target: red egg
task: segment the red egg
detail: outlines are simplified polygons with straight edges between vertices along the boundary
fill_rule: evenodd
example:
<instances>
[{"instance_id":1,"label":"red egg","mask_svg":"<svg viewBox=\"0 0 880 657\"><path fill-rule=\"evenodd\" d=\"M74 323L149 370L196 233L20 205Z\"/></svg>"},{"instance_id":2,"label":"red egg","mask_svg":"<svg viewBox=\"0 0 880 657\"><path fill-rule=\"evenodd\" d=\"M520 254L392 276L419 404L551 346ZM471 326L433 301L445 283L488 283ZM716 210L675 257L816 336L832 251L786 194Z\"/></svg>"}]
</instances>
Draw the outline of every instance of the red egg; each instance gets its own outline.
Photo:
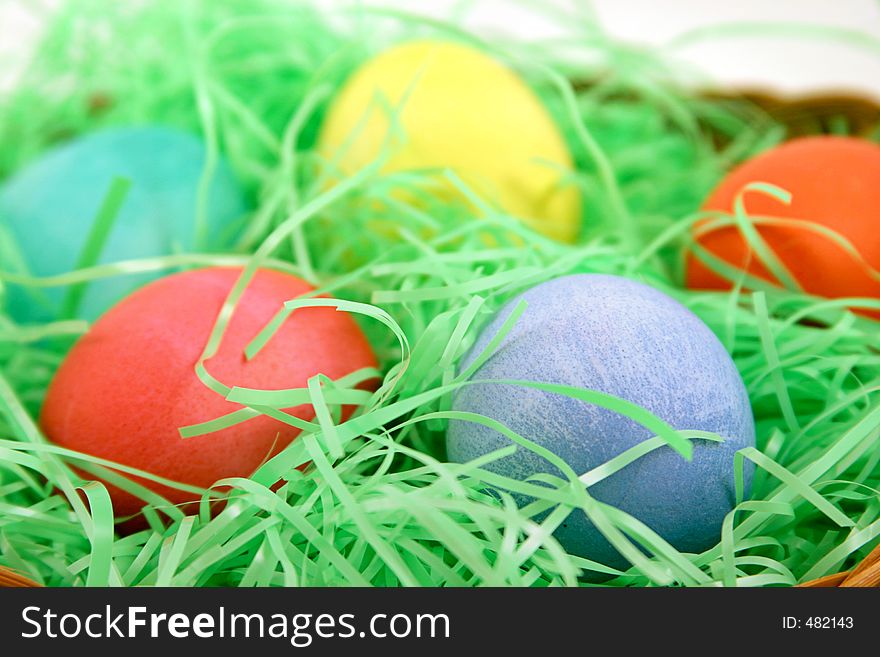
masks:
<instances>
[{"instance_id":1,"label":"red egg","mask_svg":"<svg viewBox=\"0 0 880 657\"><path fill-rule=\"evenodd\" d=\"M867 266L880 271L880 146L863 139L825 136L796 139L760 155L731 172L713 192L704 205L704 209L733 213L735 198L745 185L752 182L770 183L792 193L790 205L760 193L749 192L743 197L748 215L804 219L831 229L848 240L861 256L862 263L829 237L798 226L757 226L757 230L805 292L829 298L850 297L880 298L880 281L873 277ZM702 235L698 240L701 246L724 261L770 282L779 283L754 254L749 261L748 246L737 227L725 227ZM710 269L691 253L687 263L687 287L694 289L730 289L731 283ZM875 317L880 313L865 311Z\"/></svg>"},{"instance_id":2,"label":"red egg","mask_svg":"<svg viewBox=\"0 0 880 657\"><path fill-rule=\"evenodd\" d=\"M300 430L264 415L204 436L181 438L178 428L211 420L241 408L203 385L194 371L224 301L242 270L234 268L212 268L171 275L139 289L103 315L70 351L51 384L39 419L47 437L61 446L131 466L176 481L206 488L224 477L251 475L262 462L279 452L294 439ZM293 312L262 350L248 362L243 350L281 308L283 303L312 290L307 283L289 274L260 269L246 288L227 327L218 353L205 363L208 371L225 385L264 389L302 388L315 373L335 379L378 363L367 341L350 314L330 308L303 308ZM108 485L118 517L137 513L145 502L114 486ZM194 501L199 497L144 480L137 480L177 504ZM286 411L308 421L315 417L311 405L303 405Z\"/></svg>"}]
</instances>

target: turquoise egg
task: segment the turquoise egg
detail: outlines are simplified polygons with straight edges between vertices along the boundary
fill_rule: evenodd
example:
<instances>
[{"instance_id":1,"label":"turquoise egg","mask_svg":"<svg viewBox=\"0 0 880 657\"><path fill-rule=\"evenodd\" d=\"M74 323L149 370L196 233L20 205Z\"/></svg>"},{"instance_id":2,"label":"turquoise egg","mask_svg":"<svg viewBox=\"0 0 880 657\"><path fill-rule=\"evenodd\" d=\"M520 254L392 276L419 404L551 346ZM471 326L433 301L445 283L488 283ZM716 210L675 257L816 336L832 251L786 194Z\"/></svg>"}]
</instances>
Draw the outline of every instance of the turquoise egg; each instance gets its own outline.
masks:
<instances>
[{"instance_id":1,"label":"turquoise egg","mask_svg":"<svg viewBox=\"0 0 880 657\"><path fill-rule=\"evenodd\" d=\"M131 185L98 258L99 264L228 247L238 222L248 210L245 195L228 164L221 159L214 170L205 195L205 221L204 240L197 244L196 225L198 192L206 161L206 148L201 138L167 127L147 126L110 129L86 135L49 151L10 178L0 190L0 231L5 232L7 258L0 258L0 269L42 277L64 274L76 268L95 219L115 177L127 178ZM38 288L9 284L6 305L12 317L21 322L43 322L59 318L69 287ZM92 321L132 290L162 275L162 271L105 277L89 283L74 316Z\"/></svg>"}]
</instances>

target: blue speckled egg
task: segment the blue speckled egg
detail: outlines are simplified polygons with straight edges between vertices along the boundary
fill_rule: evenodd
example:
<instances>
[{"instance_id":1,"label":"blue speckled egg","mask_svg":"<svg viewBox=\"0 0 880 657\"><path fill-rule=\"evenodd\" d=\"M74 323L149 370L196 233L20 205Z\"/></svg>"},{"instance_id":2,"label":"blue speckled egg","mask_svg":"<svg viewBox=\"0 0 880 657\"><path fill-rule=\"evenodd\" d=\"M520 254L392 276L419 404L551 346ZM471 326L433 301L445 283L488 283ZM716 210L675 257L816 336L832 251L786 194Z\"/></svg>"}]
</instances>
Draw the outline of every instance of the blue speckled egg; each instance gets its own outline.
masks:
<instances>
[{"instance_id":1,"label":"blue speckled egg","mask_svg":"<svg viewBox=\"0 0 880 657\"><path fill-rule=\"evenodd\" d=\"M506 379L556 383L605 392L640 405L678 429L702 430L720 434L726 442L694 441L693 459L689 462L671 448L664 445L589 488L589 494L638 518L681 551L698 553L718 543L723 517L734 507L734 452L755 443L754 421L745 387L727 351L707 326L677 301L646 285L616 276L583 274L559 278L535 286L507 304L483 331L461 365L466 368L491 340L521 298L529 305L493 355L474 374L471 380ZM453 401L453 409L486 415L557 454L581 475L654 435L650 431L620 414L560 395L507 384L477 383L458 389ZM571 553L617 568L628 564L579 509L574 510L556 532L557 539ZM451 421L447 437L448 456L461 463L510 444L509 438L476 422ZM534 453L519 446L514 454L487 466L498 473L521 480L540 472L562 476L558 469ZM753 472L746 470L747 486Z\"/></svg>"},{"instance_id":2,"label":"blue speckled egg","mask_svg":"<svg viewBox=\"0 0 880 657\"><path fill-rule=\"evenodd\" d=\"M131 186L98 261L102 263L188 252L194 250L198 187L205 162L205 145L198 137L166 127L149 126L111 129L93 133L53 149L13 176L0 190L0 229L6 229L20 252L26 269L35 276L59 275L75 269L95 217L116 175L131 180ZM246 212L245 196L228 165L221 160L213 175L206 198L206 248L216 248L229 241L232 224ZM67 289L62 287L39 290L10 284L8 306L13 317L22 322L51 320L57 317ZM76 316L91 320L135 288L163 274L158 272L99 279L89 284Z\"/></svg>"}]
</instances>

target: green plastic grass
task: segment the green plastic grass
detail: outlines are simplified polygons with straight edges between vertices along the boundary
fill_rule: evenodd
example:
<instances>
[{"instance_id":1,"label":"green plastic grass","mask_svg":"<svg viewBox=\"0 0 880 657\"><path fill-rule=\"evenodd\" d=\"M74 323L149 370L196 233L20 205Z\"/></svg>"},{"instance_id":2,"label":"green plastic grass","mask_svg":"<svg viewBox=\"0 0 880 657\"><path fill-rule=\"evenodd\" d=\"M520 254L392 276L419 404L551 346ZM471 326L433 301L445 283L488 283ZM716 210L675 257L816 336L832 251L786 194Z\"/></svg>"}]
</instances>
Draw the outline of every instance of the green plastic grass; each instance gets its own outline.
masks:
<instances>
[{"instance_id":1,"label":"green plastic grass","mask_svg":"<svg viewBox=\"0 0 880 657\"><path fill-rule=\"evenodd\" d=\"M785 128L746 101L701 99L679 90L683 73L657 53L636 51L609 41L587 13L565 19L571 38L541 44L486 43L451 26L392 11L357 11L328 17L305 5L280 0L122 3L80 0L50 19L46 36L17 87L0 99L0 179L56 142L111 124L166 123L202 133L213 155L222 152L250 190L256 208L235 253L183 255L83 269L54 279L34 280L11 273L15 244L0 241L0 282L68 286L73 303L90 279L127 272L236 263L247 267L228 302L233 306L254 267L272 266L299 274L332 298L291 300L276 319L305 305L331 304L358 317L379 355L384 382L374 395L353 389L370 371L334 383L317 376L304 391L258 391L214 380L200 361L197 373L209 388L248 408L205 425L181 428L184 436L200 435L263 412L291 422L279 409L306 402L317 410L298 439L249 478L225 480L230 502L212 518L206 493L200 514L188 517L141 488L148 506L149 530L117 535L107 489L73 475L69 463L136 491L111 464L48 444L35 423L47 384L74 338L88 328L78 320L19 327L0 309L0 562L48 585L264 585L589 586L580 576L592 570L612 576L602 585L787 586L852 566L876 544L880 525L880 324L846 311L852 300L822 300L770 286L709 262L738 283L731 294L682 290L682 255L703 197L731 165L785 138ZM589 486L649 451L668 444L686 455L693 439L719 439L699 432L673 430L643 410L596 392L556 386L555 392L612 408L654 429L658 437L586 474L560 465L566 479L518 482L481 468L513 447L467 464L445 463L444 430L450 417L496 425L488 418L453 413L449 394L469 380L457 364L483 324L505 300L535 283L575 271L612 273L644 280L680 300L702 318L728 347L748 387L757 423L758 445L739 454L757 465L752 495L727 517L719 544L702 555L681 554L634 519L589 497ZM418 35L465 39L488 49L521 72L550 108L575 155L586 220L577 245L553 243L487 206L450 172L444 172L473 204L450 204L421 194L416 207L389 190L418 183L416 174L379 175L372 165L328 191L326 166L311 149L332 92L358 64L389 42ZM635 565L621 573L564 553L551 534L572 508L582 508ZM530 507L518 510L509 494L488 495L487 486L533 496ZM748 227L767 220L740 214L713 219ZM219 319L201 360L209 359L225 329ZM373 228L377 203L398 234ZM352 420L337 422L341 403L360 405ZM274 322L247 349L251 355L270 339ZM754 250L772 265L774 255L753 235ZM785 195L784 190L760 186L743 193ZM517 443L541 451L505 427L495 426ZM880 309L878 300L859 300L861 305Z\"/></svg>"}]
</instances>

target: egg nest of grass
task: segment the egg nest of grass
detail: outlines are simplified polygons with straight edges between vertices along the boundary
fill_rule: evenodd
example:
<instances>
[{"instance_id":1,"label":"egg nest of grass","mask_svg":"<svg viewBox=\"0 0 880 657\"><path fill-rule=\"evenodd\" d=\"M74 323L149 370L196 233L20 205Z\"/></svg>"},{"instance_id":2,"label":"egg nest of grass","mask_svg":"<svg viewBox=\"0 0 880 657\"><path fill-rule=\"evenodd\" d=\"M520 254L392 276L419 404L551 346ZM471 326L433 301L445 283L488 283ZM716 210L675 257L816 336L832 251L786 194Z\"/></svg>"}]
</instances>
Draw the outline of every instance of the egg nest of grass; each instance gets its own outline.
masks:
<instances>
[{"instance_id":1,"label":"egg nest of grass","mask_svg":"<svg viewBox=\"0 0 880 657\"><path fill-rule=\"evenodd\" d=\"M323 417L247 479L230 480L222 491L206 492L200 512L189 516L153 497L145 512L148 526L132 533L115 532L112 508L102 484L82 479L72 471L106 472L107 463L51 445L35 423L49 382L72 342L88 328L77 320L18 326L0 305L0 564L51 586L112 585L257 586L270 585L495 586L788 586L852 567L870 552L880 534L880 347L878 323L849 312L844 304L767 286L750 291L704 292L683 290L683 256L704 198L731 166L787 138L787 126L750 99L700 96L681 91L688 74L660 56L614 43L587 17L560 18L575 38L554 43L485 42L453 25L388 10L326 15L307 5L269 0L186 3L118 3L84 0L49 17L45 33L21 78L0 99L0 178L6 178L44 150L78 135L116 125L162 124L202 134L213 157L222 153L248 190L255 209L235 248L227 253L193 253L89 268L47 280L21 279L5 267L15 256L15 244L0 234L0 283L71 287L136 270L168 271L215 264L275 267L307 279L360 322L379 358L383 384L344 424ZM565 553L552 534L563 513L536 520L517 509L510 496L487 494L485 462L448 463L444 439L461 359L492 314L518 292L554 277L581 272L616 274L644 281L680 301L708 325L729 351L746 385L756 420L757 447L740 453L756 466L752 494L727 517L718 545L701 554L681 554L619 514L604 518L645 551L627 571L615 571ZM383 173L368 165L331 187L322 177L316 137L334 92L356 67L387 45L411 38L445 38L482 48L520 73L550 110L573 156L585 221L575 244L556 243L492 208L452 172L441 172L470 203L458 204L418 192L418 204L389 190L417 183L419 174ZM546 489L554 507L583 509L585 491L576 478ZM377 205L394 230L369 230ZM842 134L855 129L843 116L822 125ZM877 124L858 127L869 139L880 140ZM228 502L212 515L209 500L219 494ZM601 584L587 584L589 573L607 576ZM312 403L327 404L317 386ZM809 39L841 38L812 31ZM267 403L257 390L250 404ZM223 337L222 318L212 337Z\"/></svg>"}]
</instances>

